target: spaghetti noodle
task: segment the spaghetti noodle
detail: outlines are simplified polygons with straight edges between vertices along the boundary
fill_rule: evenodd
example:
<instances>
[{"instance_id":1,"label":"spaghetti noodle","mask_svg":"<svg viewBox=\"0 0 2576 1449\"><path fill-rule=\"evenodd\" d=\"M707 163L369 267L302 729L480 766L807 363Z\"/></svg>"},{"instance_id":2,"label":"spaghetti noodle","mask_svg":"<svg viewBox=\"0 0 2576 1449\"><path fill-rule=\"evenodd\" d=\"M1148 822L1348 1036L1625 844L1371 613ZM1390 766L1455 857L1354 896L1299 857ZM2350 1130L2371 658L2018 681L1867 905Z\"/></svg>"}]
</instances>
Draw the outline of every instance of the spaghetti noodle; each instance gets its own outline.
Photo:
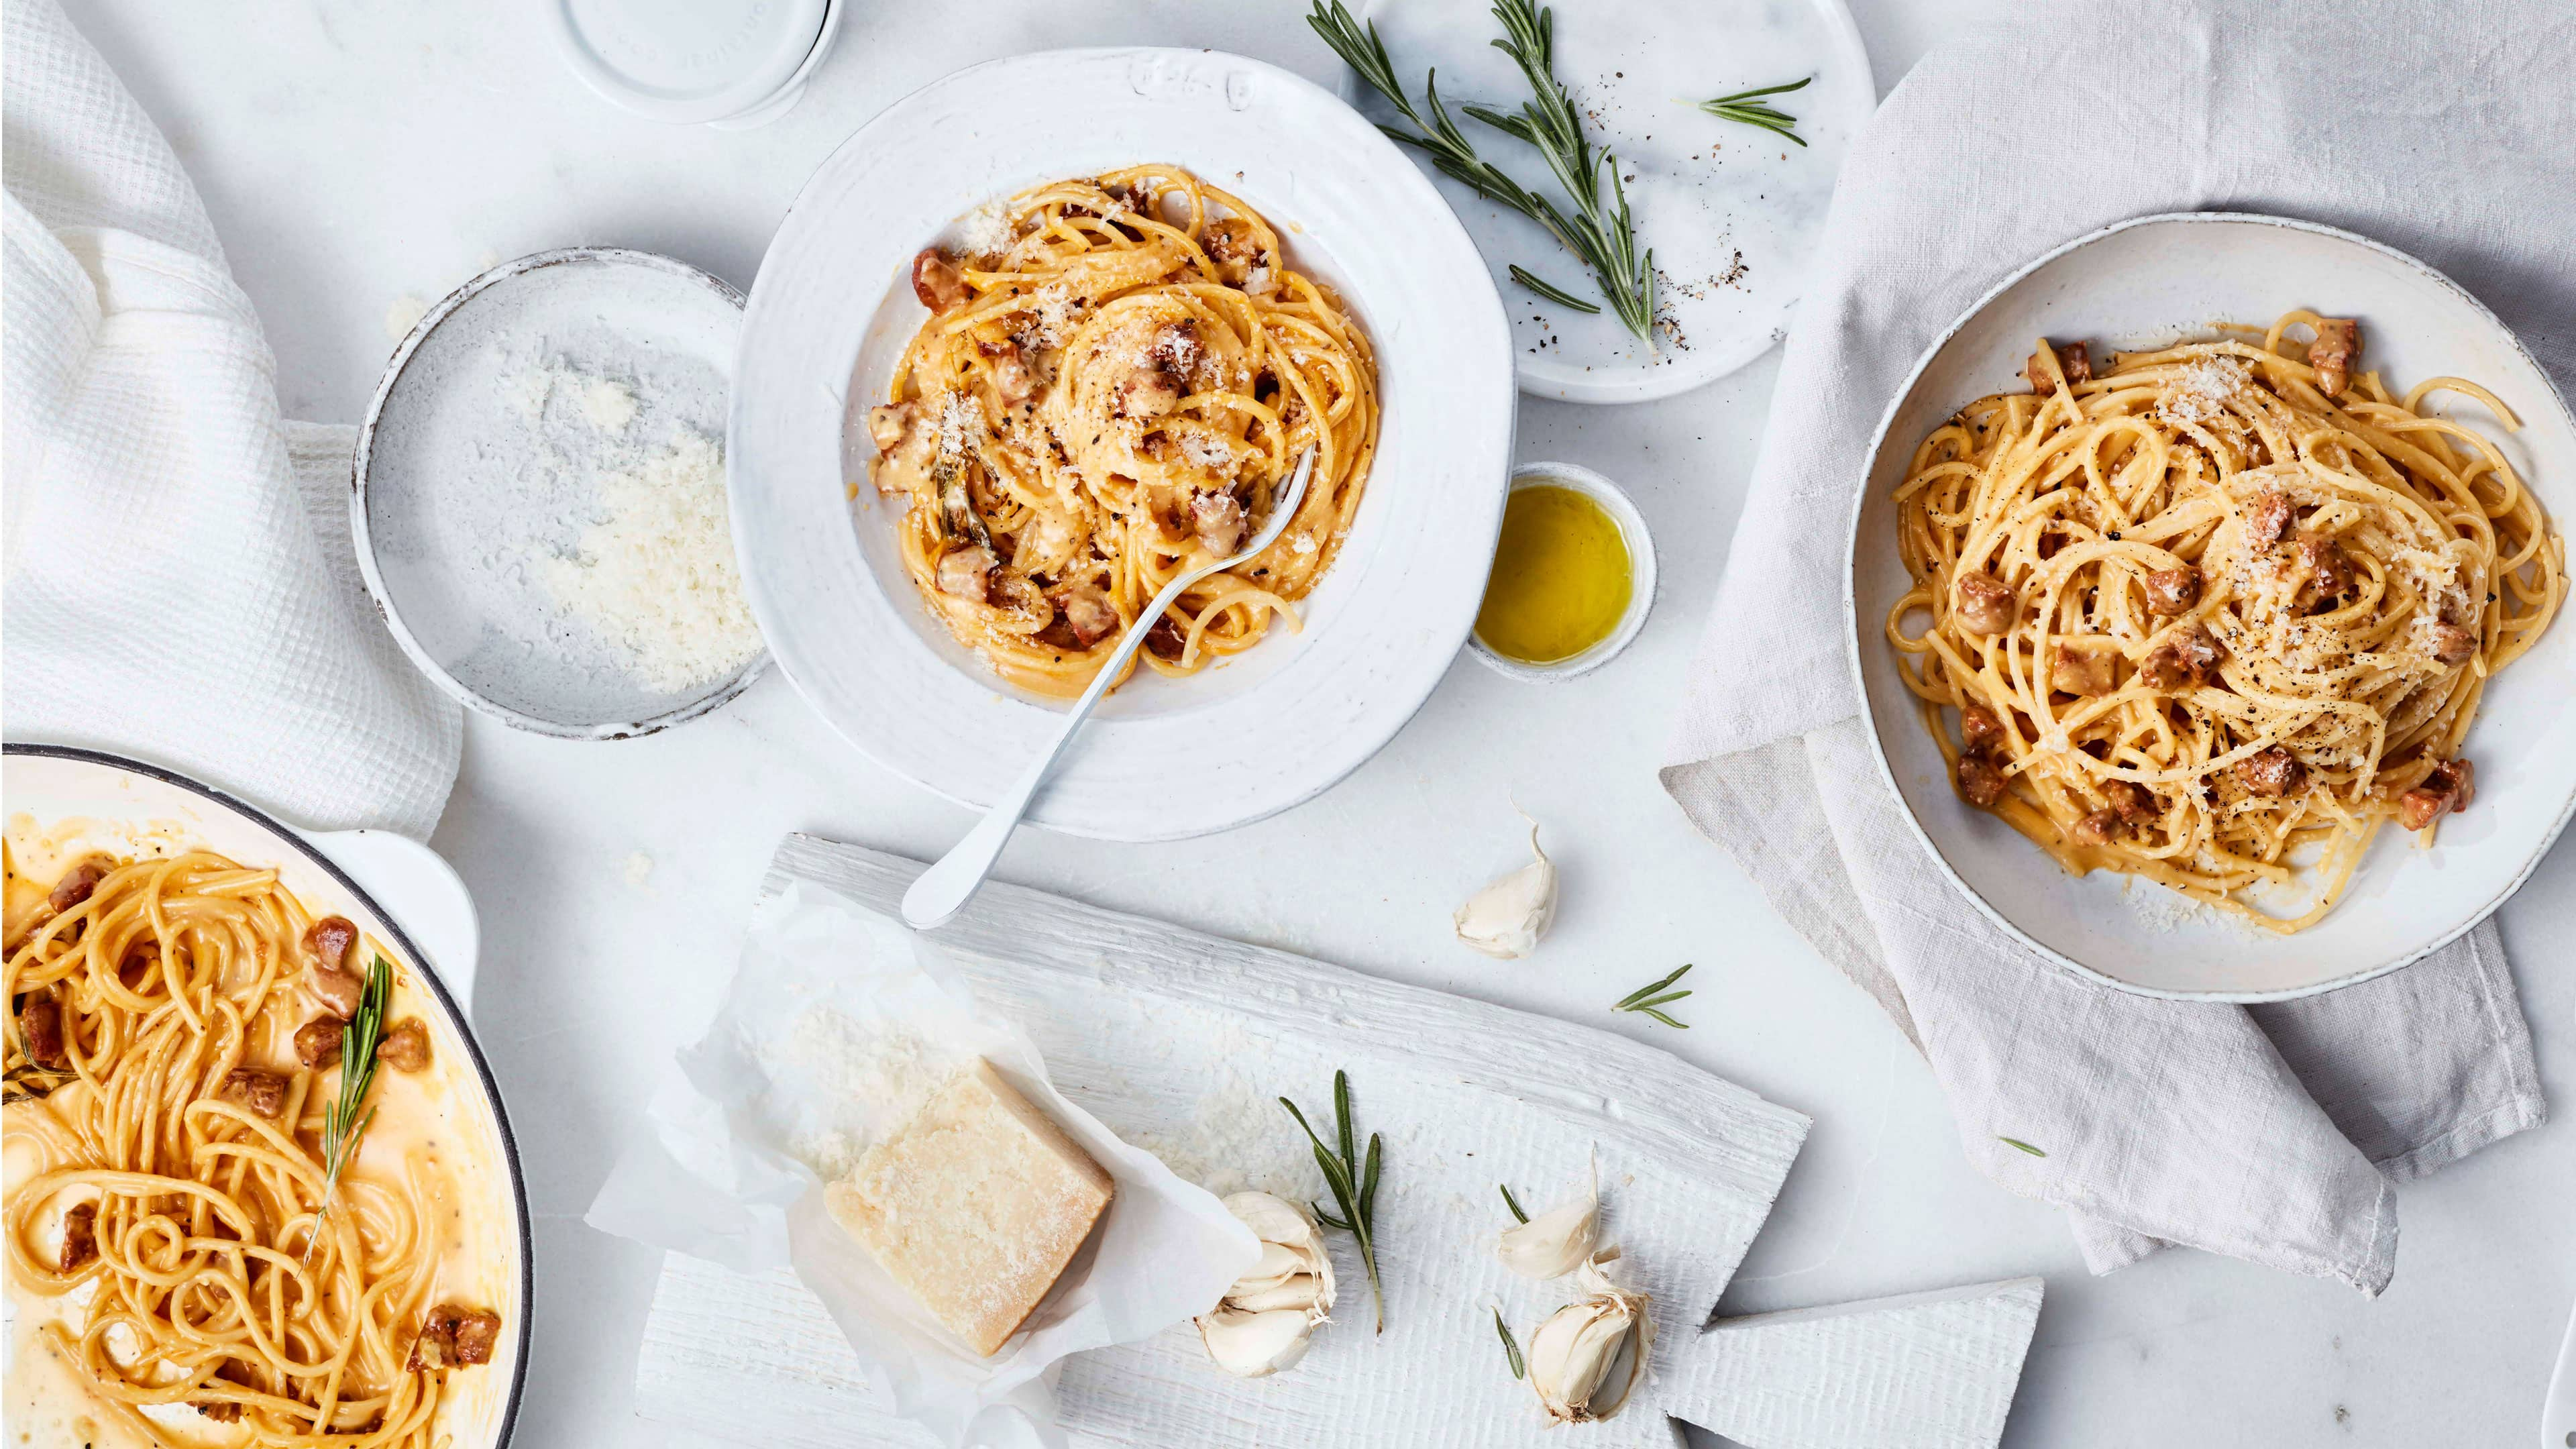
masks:
<instances>
[{"instance_id":1,"label":"spaghetti noodle","mask_svg":"<svg viewBox=\"0 0 2576 1449\"><path fill-rule=\"evenodd\" d=\"M1142 166L1034 188L971 219L964 256L926 249L914 263L914 290L934 314L907 346L885 404L869 413L876 488L909 501L900 529L902 559L926 603L955 636L1014 684L1051 697L1079 694L1163 585L1194 564L1227 557L1266 523L1272 496L1308 445L1318 450L1315 474L1296 516L1263 553L1193 584L1154 626L1140 658L1163 675L1183 675L1258 644L1275 615L1296 628L1295 607L1331 564L1361 502L1378 434L1377 375L1369 343L1331 288L1286 266L1278 233L1245 203L1172 166Z\"/></svg>"},{"instance_id":2,"label":"spaghetti noodle","mask_svg":"<svg viewBox=\"0 0 2576 1449\"><path fill-rule=\"evenodd\" d=\"M2461 750L2487 683L2532 645L2568 593L2564 542L2505 456L2479 433L2421 407L2437 391L2469 396L2512 430L2519 420L2482 386L2444 376L2394 396L2376 373L2358 372L2359 324L2294 310L2266 329L2224 328L2216 339L2118 355L2097 378L2083 344L2041 345L2028 367L2033 389L1974 401L1923 439L1898 490L1900 551L1915 584L1890 613L1885 630L1964 799L1995 812L2077 875L2098 867L2143 876L2280 933L2305 929L2331 909L2377 829L2393 819L2429 839L2440 817L2473 801L2474 769ZM2260 896L2313 867L2313 896L2278 914Z\"/></svg>"},{"instance_id":3,"label":"spaghetti noodle","mask_svg":"<svg viewBox=\"0 0 2576 1449\"><path fill-rule=\"evenodd\" d=\"M498 1316L439 1302L441 1239L455 1210L417 1160L400 1175L353 1165L331 1185L321 1141L344 1025L328 1006L357 930L339 917L314 921L273 872L194 851L162 859L83 862L47 894L10 867L5 988L10 1006L6 1130L13 1177L4 1218L11 1290L44 1305L30 1348L48 1353L135 1442L158 1444L205 1434L266 1449L429 1449L450 1369L488 1359ZM406 1074L427 1068L427 1037L418 1022L396 1022L376 1060ZM406 1113L419 1103L377 1085L368 1105ZM319 1014L296 1003L302 989L327 1002Z\"/></svg>"}]
</instances>

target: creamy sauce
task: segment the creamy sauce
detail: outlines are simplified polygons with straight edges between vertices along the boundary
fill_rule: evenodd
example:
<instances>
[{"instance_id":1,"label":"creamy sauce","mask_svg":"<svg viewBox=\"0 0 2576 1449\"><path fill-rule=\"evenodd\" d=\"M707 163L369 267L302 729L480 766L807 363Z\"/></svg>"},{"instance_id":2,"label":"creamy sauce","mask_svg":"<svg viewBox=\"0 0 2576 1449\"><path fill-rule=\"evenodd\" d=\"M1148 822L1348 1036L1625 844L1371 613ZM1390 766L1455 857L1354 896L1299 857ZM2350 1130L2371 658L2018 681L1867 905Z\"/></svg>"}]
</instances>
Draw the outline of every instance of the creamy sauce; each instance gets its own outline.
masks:
<instances>
[{"instance_id":1,"label":"creamy sauce","mask_svg":"<svg viewBox=\"0 0 2576 1449\"><path fill-rule=\"evenodd\" d=\"M448 1371L433 1424L433 1441L466 1449L496 1435L512 1377L524 1311L516 1271L517 1243L497 1127L482 1108L480 1082L461 1043L408 963L378 933L366 932L360 950L380 950L396 970L389 1022L416 1017L431 1033L431 1062L421 1073L379 1070L369 1100L377 1111L347 1172L355 1179L413 1185L423 1232L436 1247L436 1267L429 1302L453 1301L496 1310L504 1321L492 1363ZM151 1435L136 1433L126 1413L92 1395L77 1366L58 1360L40 1326L58 1322L76 1340L86 1314L86 1290L55 1299L23 1292L12 1281L7 1292L12 1325L5 1399L5 1446L89 1446L93 1449L193 1449L246 1443L246 1429L208 1420L184 1406L147 1407ZM182 854L195 843L177 823L63 820L46 827L20 813L6 820L7 877L1 902L11 940L66 867L94 850L127 859ZM308 1016L292 991L275 994L260 1019L247 1060L279 1070L296 1069L291 1034ZM8 1191L43 1169L33 1144L12 1139L4 1163ZM312 915L341 913L366 925L354 902L306 898ZM42 1102L10 1104L8 1114L47 1110ZM49 1224L38 1241L53 1242Z\"/></svg>"}]
</instances>

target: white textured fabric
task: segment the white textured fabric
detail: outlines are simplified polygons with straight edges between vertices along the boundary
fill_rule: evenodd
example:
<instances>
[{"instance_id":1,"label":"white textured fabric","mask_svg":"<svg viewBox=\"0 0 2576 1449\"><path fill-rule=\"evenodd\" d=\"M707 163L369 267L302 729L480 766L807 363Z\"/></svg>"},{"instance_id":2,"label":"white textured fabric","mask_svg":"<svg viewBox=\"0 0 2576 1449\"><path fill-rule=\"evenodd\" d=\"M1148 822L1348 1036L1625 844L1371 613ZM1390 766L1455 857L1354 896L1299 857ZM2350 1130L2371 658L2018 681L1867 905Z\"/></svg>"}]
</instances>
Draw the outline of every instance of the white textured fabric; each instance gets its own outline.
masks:
<instances>
[{"instance_id":1,"label":"white textured fabric","mask_svg":"<svg viewBox=\"0 0 2576 1449\"><path fill-rule=\"evenodd\" d=\"M2568 264L2568 217L2576 212L2576 32L2560 7L2471 1L2434 11L2393 0L2320 8L2126 1L2034 5L2006 26L1936 48L1889 97L1846 164L1810 292L1790 341L1747 504L1663 777L1700 829L1729 849L1801 932L1885 1007L1925 1052L1947 1091L1971 1160L2011 1190L2069 1207L2088 1264L2104 1273L2175 1242L2381 1291L2395 1267L2393 1186L2544 1118L2529 1037L2492 922L2409 970L2314 999L2253 1009L2158 1002L2086 984L2020 948L1961 901L1911 834L1869 754L1845 658L1838 593L1851 491L1877 422L1913 362L1948 323L2024 260L2131 215L2203 209L2266 211L2342 226L2413 252L2458 279L2515 327L2564 389L2576 380L2576 268ZM2045 1159L2005 1146L2002 1135L2045 1145Z\"/></svg>"},{"instance_id":2,"label":"white textured fabric","mask_svg":"<svg viewBox=\"0 0 2576 1449\"><path fill-rule=\"evenodd\" d=\"M86 746L150 760L220 785L308 827L378 826L426 839L457 774L461 714L402 657L360 587L346 522L352 430L280 423L270 351L191 186L163 137L52 0L8 0L0 91L0 160L5 160L5 449L0 551L5 553L5 727L9 739Z\"/></svg>"}]
</instances>

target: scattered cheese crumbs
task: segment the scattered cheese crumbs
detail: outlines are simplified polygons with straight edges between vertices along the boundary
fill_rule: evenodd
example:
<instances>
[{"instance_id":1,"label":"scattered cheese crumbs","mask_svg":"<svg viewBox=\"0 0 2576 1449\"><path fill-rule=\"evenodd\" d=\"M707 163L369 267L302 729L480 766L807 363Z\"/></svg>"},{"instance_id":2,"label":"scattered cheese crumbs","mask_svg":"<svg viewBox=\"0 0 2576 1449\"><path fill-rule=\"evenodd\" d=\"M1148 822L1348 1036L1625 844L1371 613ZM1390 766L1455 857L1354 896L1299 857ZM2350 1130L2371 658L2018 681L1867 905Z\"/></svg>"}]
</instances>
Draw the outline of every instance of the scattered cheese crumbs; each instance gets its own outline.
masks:
<instances>
[{"instance_id":1,"label":"scattered cheese crumbs","mask_svg":"<svg viewBox=\"0 0 2576 1449\"><path fill-rule=\"evenodd\" d=\"M913 1298L983 1357L996 1353L1051 1289L1112 1200L1115 1185L1109 1175L1061 1129L979 1059L948 1082L899 1133L869 1151L847 1177L827 1186L825 1201L830 1213Z\"/></svg>"},{"instance_id":2,"label":"scattered cheese crumbs","mask_svg":"<svg viewBox=\"0 0 2576 1449\"><path fill-rule=\"evenodd\" d=\"M1291 543L1292 551L1300 555L1308 555L1316 552L1318 546L1312 534L1308 532L1299 532L1293 536Z\"/></svg>"},{"instance_id":3,"label":"scattered cheese crumbs","mask_svg":"<svg viewBox=\"0 0 2576 1449\"><path fill-rule=\"evenodd\" d=\"M971 258L990 258L1006 251L1015 239L1015 231L1005 199L996 199L967 214L958 221L957 244L963 256Z\"/></svg>"},{"instance_id":4,"label":"scattered cheese crumbs","mask_svg":"<svg viewBox=\"0 0 2576 1449\"><path fill-rule=\"evenodd\" d=\"M2157 410L2162 417L2179 424L2207 424L2225 413L2227 403L2250 381L2245 365L2229 357L2209 356L2196 359L2182 368L2180 374L2159 399Z\"/></svg>"},{"instance_id":5,"label":"scattered cheese crumbs","mask_svg":"<svg viewBox=\"0 0 2576 1449\"><path fill-rule=\"evenodd\" d=\"M639 888L643 887L649 880L654 868L654 862L651 856L641 851L629 853L623 864L624 879L628 885Z\"/></svg>"},{"instance_id":6,"label":"scattered cheese crumbs","mask_svg":"<svg viewBox=\"0 0 2576 1449\"><path fill-rule=\"evenodd\" d=\"M582 415L593 426L605 432L622 432L633 420L638 410L637 400L630 388L615 379L579 376L579 404Z\"/></svg>"},{"instance_id":7,"label":"scattered cheese crumbs","mask_svg":"<svg viewBox=\"0 0 2576 1449\"><path fill-rule=\"evenodd\" d=\"M987 434L988 424L981 406L972 394L959 390L944 393L937 428L937 451L943 456L957 456L973 451L974 442Z\"/></svg>"},{"instance_id":8,"label":"scattered cheese crumbs","mask_svg":"<svg viewBox=\"0 0 2576 1449\"><path fill-rule=\"evenodd\" d=\"M560 604L621 653L630 671L658 693L681 693L726 677L759 652L762 640L745 604L727 522L722 456L715 441L684 429L670 446L625 470L605 465L593 482L601 518L582 533L575 556L544 561L545 582Z\"/></svg>"},{"instance_id":9,"label":"scattered cheese crumbs","mask_svg":"<svg viewBox=\"0 0 2576 1449\"><path fill-rule=\"evenodd\" d=\"M1234 456L1221 440L1211 435L1199 432L1189 432L1181 438L1181 449L1185 456L1201 467L1220 472L1230 472L1234 464Z\"/></svg>"}]
</instances>

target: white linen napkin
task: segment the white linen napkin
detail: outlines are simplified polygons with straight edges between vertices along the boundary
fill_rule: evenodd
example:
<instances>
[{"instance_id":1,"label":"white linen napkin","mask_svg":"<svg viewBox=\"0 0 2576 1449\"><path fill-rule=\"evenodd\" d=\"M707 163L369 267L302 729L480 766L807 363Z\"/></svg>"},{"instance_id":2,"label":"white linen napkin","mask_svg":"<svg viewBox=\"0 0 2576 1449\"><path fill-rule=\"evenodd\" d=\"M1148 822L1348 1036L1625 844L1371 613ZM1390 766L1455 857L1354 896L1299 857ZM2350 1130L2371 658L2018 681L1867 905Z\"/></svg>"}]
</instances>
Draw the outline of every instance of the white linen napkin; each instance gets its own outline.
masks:
<instances>
[{"instance_id":1,"label":"white linen napkin","mask_svg":"<svg viewBox=\"0 0 2576 1449\"><path fill-rule=\"evenodd\" d=\"M2068 1207L2089 1266L2107 1273L2167 1244L2191 1245L2380 1292L2393 1274L2396 1222L2393 1186L2544 1119L2531 1045L2492 922L2410 969L2314 999L2255 1008L2158 1002L2087 984L2019 947L1961 901L1911 834L1869 754L1846 661L1838 592L1851 493L1875 426L1914 361L1947 324L2019 264L2097 227L2138 214L2214 209L2272 212L2341 226L2412 252L2460 281L2515 327L2564 389L2576 378L2576 272L2567 265L2567 217L2575 213L2576 30L2556 7L2473 0L2433 13L2396 0L2317 8L2121 0L2039 5L1929 54L1889 97L1846 163L1810 290L1789 343L1751 490L1662 779L1699 828L1731 851L1802 934L1884 1006L1930 1058L1975 1164L2011 1190ZM2006 1146L2003 1135L2044 1144L2045 1159Z\"/></svg>"},{"instance_id":2,"label":"white linen napkin","mask_svg":"<svg viewBox=\"0 0 2576 1449\"><path fill-rule=\"evenodd\" d=\"M401 656L360 585L346 522L353 430L281 423L269 349L192 186L154 125L52 0L8 0L0 78L0 169L5 175L5 373L0 575L5 577L6 732L11 740L80 745L146 759L221 785L310 828L377 826L425 839L434 827L459 767L461 713Z\"/></svg>"}]
</instances>

